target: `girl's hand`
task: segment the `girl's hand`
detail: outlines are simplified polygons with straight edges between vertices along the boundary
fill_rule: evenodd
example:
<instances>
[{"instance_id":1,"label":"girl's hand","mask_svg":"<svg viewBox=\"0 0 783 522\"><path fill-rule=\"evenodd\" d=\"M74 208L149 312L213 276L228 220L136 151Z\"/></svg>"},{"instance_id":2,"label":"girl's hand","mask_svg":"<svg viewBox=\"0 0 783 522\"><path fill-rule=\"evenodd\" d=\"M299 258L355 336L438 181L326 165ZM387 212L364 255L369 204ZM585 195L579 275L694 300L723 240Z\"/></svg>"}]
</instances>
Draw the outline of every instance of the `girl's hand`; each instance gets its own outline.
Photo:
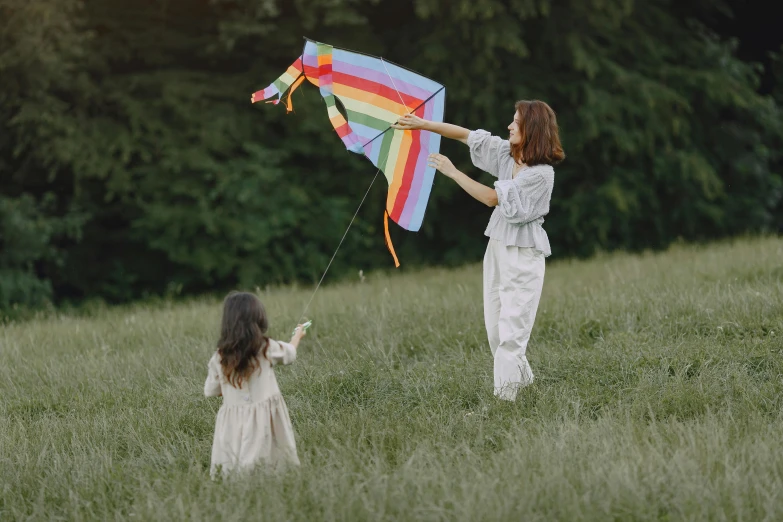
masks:
<instances>
[{"instance_id":1,"label":"girl's hand","mask_svg":"<svg viewBox=\"0 0 783 522\"><path fill-rule=\"evenodd\" d=\"M415 115L411 114L406 114L399 119L396 123L391 125L392 128L400 130L414 130L425 129L429 122Z\"/></svg>"},{"instance_id":2,"label":"girl's hand","mask_svg":"<svg viewBox=\"0 0 783 522\"><path fill-rule=\"evenodd\" d=\"M435 168L448 177L453 179L458 172L449 158L440 154L431 154L428 158L428 165Z\"/></svg>"},{"instance_id":3,"label":"girl's hand","mask_svg":"<svg viewBox=\"0 0 783 522\"><path fill-rule=\"evenodd\" d=\"M306 331L303 324L299 324L296 329L291 341L291 343L298 343L300 339L306 336Z\"/></svg>"}]
</instances>

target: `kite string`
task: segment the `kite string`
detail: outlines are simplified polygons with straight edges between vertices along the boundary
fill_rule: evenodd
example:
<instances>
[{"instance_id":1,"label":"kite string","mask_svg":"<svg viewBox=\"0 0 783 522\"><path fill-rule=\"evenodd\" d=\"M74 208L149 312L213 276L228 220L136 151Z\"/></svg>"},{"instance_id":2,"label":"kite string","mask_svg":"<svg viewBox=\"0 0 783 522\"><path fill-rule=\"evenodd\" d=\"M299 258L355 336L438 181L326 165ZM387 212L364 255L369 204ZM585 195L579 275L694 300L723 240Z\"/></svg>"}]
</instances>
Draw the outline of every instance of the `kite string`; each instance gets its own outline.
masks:
<instances>
[{"instance_id":1,"label":"kite string","mask_svg":"<svg viewBox=\"0 0 783 522\"><path fill-rule=\"evenodd\" d=\"M364 196L350 222L331 259L328 264L313 293L305 308L296 324L300 324L313 300L331 265L334 260L339 249L347 235L359 211L362 206L381 170L379 167Z\"/></svg>"},{"instance_id":2,"label":"kite string","mask_svg":"<svg viewBox=\"0 0 783 522\"><path fill-rule=\"evenodd\" d=\"M424 105L440 93L445 87L442 87L439 89L422 102L411 112L413 113ZM373 138L364 143L361 147L365 148L379 137L385 134L388 130L392 129L391 125L382 131Z\"/></svg>"},{"instance_id":3,"label":"kite string","mask_svg":"<svg viewBox=\"0 0 783 522\"><path fill-rule=\"evenodd\" d=\"M353 216L346 230L330 260L313 293L298 320L296 325L300 324L310 306L326 275L353 223L369 193L378 175L381 171L381 167L378 167L377 171L356 211ZM410 114L411 111L405 103L390 74L383 59L380 58L396 92L402 104ZM421 104L422 106L444 88L442 87ZM376 139L374 138L363 145L363 148ZM386 150L386 160L390 151ZM385 133L387 131L382 131L379 136ZM378 165L382 164L379 159Z\"/></svg>"},{"instance_id":4,"label":"kite string","mask_svg":"<svg viewBox=\"0 0 783 522\"><path fill-rule=\"evenodd\" d=\"M407 105L403 100L401 95L398 89L397 88L393 78L389 72L386 66L386 64L382 57L381 56L380 60L384 66L384 68L386 71L392 83L392 84L400 99L401 103L405 108L408 114L411 112Z\"/></svg>"}]
</instances>

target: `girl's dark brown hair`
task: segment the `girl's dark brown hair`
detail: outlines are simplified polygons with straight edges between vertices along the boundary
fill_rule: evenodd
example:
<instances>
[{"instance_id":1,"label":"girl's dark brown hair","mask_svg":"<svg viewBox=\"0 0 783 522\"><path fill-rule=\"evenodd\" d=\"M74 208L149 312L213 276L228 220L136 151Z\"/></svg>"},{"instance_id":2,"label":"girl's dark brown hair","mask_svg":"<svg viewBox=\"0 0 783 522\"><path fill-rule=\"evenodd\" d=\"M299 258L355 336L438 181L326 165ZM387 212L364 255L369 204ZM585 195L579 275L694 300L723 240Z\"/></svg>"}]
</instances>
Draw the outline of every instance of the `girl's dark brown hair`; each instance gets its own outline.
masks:
<instances>
[{"instance_id":1,"label":"girl's dark brown hair","mask_svg":"<svg viewBox=\"0 0 783 522\"><path fill-rule=\"evenodd\" d=\"M268 321L264 307L259 298L252 293L242 292L231 292L224 300L223 313L220 338L218 342L218 351L223 372L228 382L237 388L241 388L242 384L259 367L259 354L265 358L269 342L266 333L268 326Z\"/></svg>"},{"instance_id":2,"label":"girl's dark brown hair","mask_svg":"<svg viewBox=\"0 0 783 522\"><path fill-rule=\"evenodd\" d=\"M562 161L565 157L559 136L559 131L554 111L544 102L536 100L531 101L522 100L515 103L515 109L521 120L519 126L521 137L521 143L511 145L511 154L517 163L524 163L529 166L543 164L554 165Z\"/></svg>"}]
</instances>

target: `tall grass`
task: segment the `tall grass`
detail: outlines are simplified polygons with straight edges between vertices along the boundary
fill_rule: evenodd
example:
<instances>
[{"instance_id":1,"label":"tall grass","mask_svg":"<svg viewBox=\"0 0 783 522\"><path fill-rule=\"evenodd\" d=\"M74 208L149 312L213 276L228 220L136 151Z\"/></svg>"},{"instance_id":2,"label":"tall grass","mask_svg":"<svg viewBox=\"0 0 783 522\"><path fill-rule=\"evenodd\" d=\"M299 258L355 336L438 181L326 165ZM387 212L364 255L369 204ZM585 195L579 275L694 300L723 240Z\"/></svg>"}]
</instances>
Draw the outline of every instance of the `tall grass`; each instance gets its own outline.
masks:
<instances>
[{"instance_id":1,"label":"tall grass","mask_svg":"<svg viewBox=\"0 0 783 522\"><path fill-rule=\"evenodd\" d=\"M321 288L307 313L315 321L294 365L276 370L296 431L302 468L276 476L264 473L227 483L210 481L208 471L213 423L221 400L201 397L206 364L216 340L221 303L199 299L181 305L114 309L91 318L63 316L4 326L0 334L0 469L2 473L0 519L17 520L616 520L783 520L783 240L778 238L736 240L703 247L678 246L663 254L603 256L586 262L555 262L548 266L543 296L528 353L537 380L512 403L500 402L492 396L491 361L483 327L480 265L459 269L371 275L364 280ZM276 289L260 293L272 320L272 336L286 339L312 292L308 289Z\"/></svg>"}]
</instances>

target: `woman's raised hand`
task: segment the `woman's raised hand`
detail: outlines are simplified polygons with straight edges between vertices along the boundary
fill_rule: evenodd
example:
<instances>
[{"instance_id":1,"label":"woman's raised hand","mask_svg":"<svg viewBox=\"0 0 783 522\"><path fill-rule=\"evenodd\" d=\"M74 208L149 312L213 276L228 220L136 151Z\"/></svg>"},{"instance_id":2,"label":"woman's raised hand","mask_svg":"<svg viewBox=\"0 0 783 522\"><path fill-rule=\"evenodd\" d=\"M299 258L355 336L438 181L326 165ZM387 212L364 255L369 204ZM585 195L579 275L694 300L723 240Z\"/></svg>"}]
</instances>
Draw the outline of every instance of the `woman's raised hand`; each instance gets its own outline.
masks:
<instances>
[{"instance_id":1,"label":"woman's raised hand","mask_svg":"<svg viewBox=\"0 0 783 522\"><path fill-rule=\"evenodd\" d=\"M421 118L415 115L411 114L406 114L399 119L396 123L391 125L392 128L400 130L414 130L423 129L427 126L428 121Z\"/></svg>"},{"instance_id":2,"label":"woman's raised hand","mask_svg":"<svg viewBox=\"0 0 783 522\"><path fill-rule=\"evenodd\" d=\"M435 154L428 155L428 166L433 167L448 177L453 179L455 175L459 172L455 167L449 158L441 154Z\"/></svg>"}]
</instances>

